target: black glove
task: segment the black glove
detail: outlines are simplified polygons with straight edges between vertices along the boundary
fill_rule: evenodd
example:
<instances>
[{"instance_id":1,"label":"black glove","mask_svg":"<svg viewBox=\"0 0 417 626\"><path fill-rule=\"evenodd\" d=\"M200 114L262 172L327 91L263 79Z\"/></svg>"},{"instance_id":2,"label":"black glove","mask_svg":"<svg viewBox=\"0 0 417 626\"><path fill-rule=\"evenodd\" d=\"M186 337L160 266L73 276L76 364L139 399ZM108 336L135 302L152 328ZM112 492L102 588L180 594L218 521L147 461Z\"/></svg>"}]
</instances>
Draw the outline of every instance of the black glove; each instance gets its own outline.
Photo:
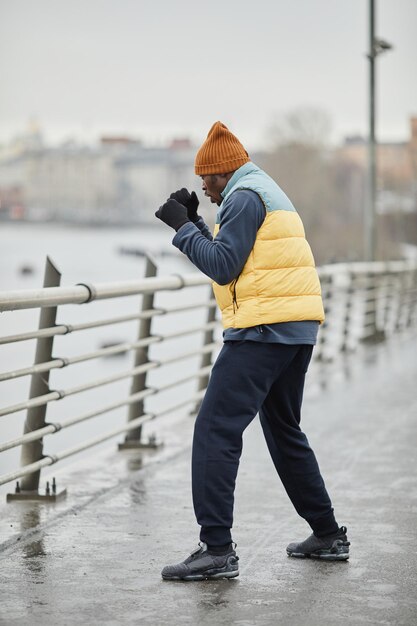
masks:
<instances>
[{"instance_id":1,"label":"black glove","mask_svg":"<svg viewBox=\"0 0 417 626\"><path fill-rule=\"evenodd\" d=\"M193 190L190 194L186 188L182 188L182 189L170 194L170 199L173 199L185 206L187 209L187 215L190 220L195 223L198 221L199 217L197 211L199 205L199 201L197 195Z\"/></svg>"},{"instance_id":2,"label":"black glove","mask_svg":"<svg viewBox=\"0 0 417 626\"><path fill-rule=\"evenodd\" d=\"M178 231L181 226L190 221L187 216L187 211L186 207L178 202L174 199L168 199L166 203L161 206L155 214L156 217L160 219L175 230Z\"/></svg>"}]
</instances>

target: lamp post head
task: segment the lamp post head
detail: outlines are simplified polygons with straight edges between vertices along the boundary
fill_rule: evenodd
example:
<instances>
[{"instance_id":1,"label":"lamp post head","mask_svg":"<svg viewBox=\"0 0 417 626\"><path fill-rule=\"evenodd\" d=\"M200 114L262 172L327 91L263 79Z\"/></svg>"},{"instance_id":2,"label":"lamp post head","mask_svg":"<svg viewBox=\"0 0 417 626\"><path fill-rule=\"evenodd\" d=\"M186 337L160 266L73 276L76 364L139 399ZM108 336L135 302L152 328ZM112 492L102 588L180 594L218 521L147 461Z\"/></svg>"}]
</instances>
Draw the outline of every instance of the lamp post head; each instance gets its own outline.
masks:
<instances>
[{"instance_id":1,"label":"lamp post head","mask_svg":"<svg viewBox=\"0 0 417 626\"><path fill-rule=\"evenodd\" d=\"M377 55L387 51L393 49L393 45L383 39L374 37L373 43L372 56L376 57Z\"/></svg>"}]
</instances>

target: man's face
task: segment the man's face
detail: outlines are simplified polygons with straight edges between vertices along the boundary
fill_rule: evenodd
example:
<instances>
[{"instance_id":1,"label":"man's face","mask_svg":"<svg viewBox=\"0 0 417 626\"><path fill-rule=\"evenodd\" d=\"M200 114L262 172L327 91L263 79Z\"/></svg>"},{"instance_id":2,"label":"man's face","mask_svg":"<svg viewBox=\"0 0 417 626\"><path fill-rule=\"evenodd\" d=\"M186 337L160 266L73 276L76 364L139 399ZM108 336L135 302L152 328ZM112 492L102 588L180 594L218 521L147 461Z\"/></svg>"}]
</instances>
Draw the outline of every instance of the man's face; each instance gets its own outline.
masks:
<instances>
[{"instance_id":1,"label":"man's face","mask_svg":"<svg viewBox=\"0 0 417 626\"><path fill-rule=\"evenodd\" d=\"M201 176L202 182L202 189L205 195L205 196L209 197L211 202L220 205L223 199L221 193L226 186L228 181L232 174L230 173L228 174L213 174Z\"/></svg>"}]
</instances>

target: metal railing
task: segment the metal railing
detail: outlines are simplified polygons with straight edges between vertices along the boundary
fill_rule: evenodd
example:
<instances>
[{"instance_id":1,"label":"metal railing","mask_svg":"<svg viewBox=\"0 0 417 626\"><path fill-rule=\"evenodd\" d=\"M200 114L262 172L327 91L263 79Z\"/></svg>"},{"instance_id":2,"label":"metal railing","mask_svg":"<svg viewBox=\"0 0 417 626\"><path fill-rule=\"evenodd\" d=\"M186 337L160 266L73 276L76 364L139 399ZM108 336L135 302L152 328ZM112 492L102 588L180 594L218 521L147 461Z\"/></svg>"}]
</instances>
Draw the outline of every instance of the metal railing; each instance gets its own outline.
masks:
<instances>
[{"instance_id":1,"label":"metal railing","mask_svg":"<svg viewBox=\"0 0 417 626\"><path fill-rule=\"evenodd\" d=\"M412 326L416 323L417 301L417 261L391 261L387 262L336 264L319 268L326 319L319 333L318 344L315 351L315 359L326 360L333 360L339 352L353 351L361 344L381 341L395 332Z\"/></svg>"},{"instance_id":2,"label":"metal railing","mask_svg":"<svg viewBox=\"0 0 417 626\"><path fill-rule=\"evenodd\" d=\"M21 445L21 464L19 468L0 476L0 485L20 478L15 498L42 496L39 484L41 469L124 433L125 438L119 449L158 445L154 440L143 441L142 426L151 420L183 411L188 405L188 414L195 412L204 394L209 378L214 353L218 350L221 342L216 341L216 305L211 293L202 299L188 303L182 297L168 307L155 306L154 296L162 292L181 291L210 284L209 279L201 274L176 275L157 277L157 267L152 258L147 256L145 277L141 280L116 283L80 284L70 287L60 287L61 276L51 259L47 258L43 289L0 292L0 312L34 308L40 308L39 329L0 337L0 345L36 340L36 351L34 364L0 373L0 383L31 376L29 398L0 408L0 419L25 410L26 416L23 435L0 443L0 453ZM403 261L385 263L365 263L337 264L319 268L327 319L321 328L314 358L318 361L331 361L341 352L354 350L363 341L379 341L396 331L415 324L417 307L417 264ZM139 322L137 336L132 339L73 356L53 357L54 338L104 327L111 327L133 321ZM122 408L128 407L127 422L54 454L43 454L43 437ZM130 394L108 403L95 405L94 409L64 420L45 421L48 407L69 397L127 379L131 380ZM141 296L141 307L137 313L78 323L56 323L58 306L82 304L126 296ZM48 379L51 372L83 363L95 362L102 357L133 352L134 366L60 389L52 389ZM157 334L152 326L155 319L198 311L205 316L205 321ZM199 359L201 364L185 367L185 375L167 377L162 375L157 379L165 382L154 387L148 384L148 373L170 366L178 366L190 359ZM149 349L169 341L194 336L192 350L175 349L174 354L151 358ZM151 412L146 405L150 399L170 390L177 390L174 402ZM181 385L197 380L197 390L179 399ZM43 496L50 500L57 497L54 480L51 494L49 486Z\"/></svg>"}]
</instances>

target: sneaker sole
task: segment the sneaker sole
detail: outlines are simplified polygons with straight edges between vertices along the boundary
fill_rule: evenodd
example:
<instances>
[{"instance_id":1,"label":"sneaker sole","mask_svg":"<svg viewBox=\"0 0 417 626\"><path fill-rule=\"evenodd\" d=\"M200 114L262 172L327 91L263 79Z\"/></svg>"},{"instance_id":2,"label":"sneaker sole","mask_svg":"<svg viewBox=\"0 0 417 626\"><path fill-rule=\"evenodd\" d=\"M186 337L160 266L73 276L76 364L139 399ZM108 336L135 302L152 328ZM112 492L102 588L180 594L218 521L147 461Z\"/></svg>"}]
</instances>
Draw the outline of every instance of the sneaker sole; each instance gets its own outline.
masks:
<instances>
[{"instance_id":1,"label":"sneaker sole","mask_svg":"<svg viewBox=\"0 0 417 626\"><path fill-rule=\"evenodd\" d=\"M234 571L224 572L220 572L213 574L200 574L190 575L182 577L176 576L166 576L162 575L163 580L180 581L198 581L216 579L214 580L225 578L233 578L239 576L239 569Z\"/></svg>"},{"instance_id":2,"label":"sneaker sole","mask_svg":"<svg viewBox=\"0 0 417 626\"><path fill-rule=\"evenodd\" d=\"M289 557L302 558L312 558L320 560L333 561L345 561L349 559L349 553L324 553L320 554L308 553L304 553L288 552L287 550L287 554Z\"/></svg>"}]
</instances>

